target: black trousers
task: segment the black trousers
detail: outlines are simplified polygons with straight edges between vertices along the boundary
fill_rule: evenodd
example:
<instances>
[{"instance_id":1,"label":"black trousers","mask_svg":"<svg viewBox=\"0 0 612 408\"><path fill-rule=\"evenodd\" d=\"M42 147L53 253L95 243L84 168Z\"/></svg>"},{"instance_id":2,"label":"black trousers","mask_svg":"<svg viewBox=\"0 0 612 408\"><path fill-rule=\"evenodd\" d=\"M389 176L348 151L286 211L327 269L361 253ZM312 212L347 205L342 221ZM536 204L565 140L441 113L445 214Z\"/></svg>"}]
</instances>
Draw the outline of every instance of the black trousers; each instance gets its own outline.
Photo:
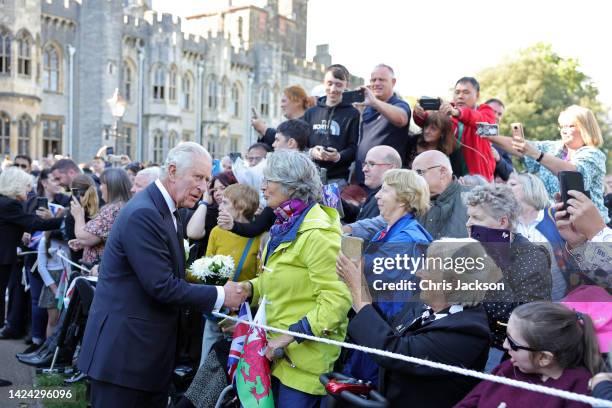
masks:
<instances>
[{"instance_id":1,"label":"black trousers","mask_svg":"<svg viewBox=\"0 0 612 408\"><path fill-rule=\"evenodd\" d=\"M6 313L6 301L5 303L6 292L11 272L12 265L8 264L9 265L0 265L0 327L3 327L4 325Z\"/></svg>"},{"instance_id":2,"label":"black trousers","mask_svg":"<svg viewBox=\"0 0 612 408\"><path fill-rule=\"evenodd\" d=\"M29 305L30 301L29 292L25 292L25 288L22 284L22 274L23 262L19 261L11 265L10 279L8 283L9 295L9 302L7 314L7 327L13 332L20 335L25 333L28 319Z\"/></svg>"},{"instance_id":3,"label":"black trousers","mask_svg":"<svg viewBox=\"0 0 612 408\"><path fill-rule=\"evenodd\" d=\"M110 407L123 408L166 408L168 401L168 392L150 392L124 387L109 383L90 379L91 389L91 395L90 400L92 408L106 408Z\"/></svg>"}]
</instances>

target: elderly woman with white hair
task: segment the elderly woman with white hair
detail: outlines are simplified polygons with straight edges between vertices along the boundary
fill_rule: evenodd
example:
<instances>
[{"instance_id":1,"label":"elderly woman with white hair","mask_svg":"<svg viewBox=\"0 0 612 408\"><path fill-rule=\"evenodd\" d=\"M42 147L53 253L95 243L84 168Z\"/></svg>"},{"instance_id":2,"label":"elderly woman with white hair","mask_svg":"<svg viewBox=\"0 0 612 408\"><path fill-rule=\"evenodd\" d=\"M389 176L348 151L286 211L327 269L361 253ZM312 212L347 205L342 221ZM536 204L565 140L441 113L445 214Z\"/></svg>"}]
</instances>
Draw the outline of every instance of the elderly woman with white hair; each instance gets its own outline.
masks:
<instances>
[{"instance_id":1,"label":"elderly woman with white hair","mask_svg":"<svg viewBox=\"0 0 612 408\"><path fill-rule=\"evenodd\" d=\"M280 150L269 155L264 172L263 193L268 205L276 213L276 221L270 231L270 237L262 255L263 270L258 277L242 284L246 292L253 297L254 303L264 297L268 324L279 328L342 341L345 337L351 300L348 289L335 273L335 263L340 249L341 233L339 216L336 210L317 204L322 187L316 166L308 157L296 151ZM267 355L272 361L273 393L277 406L305 407L318 406L326 392L318 380L321 374L331 371L341 351L338 347L269 332ZM284 358L273 360L279 354L278 349L284 350Z\"/></svg>"},{"instance_id":2,"label":"elderly woman with white hair","mask_svg":"<svg viewBox=\"0 0 612 408\"><path fill-rule=\"evenodd\" d=\"M51 213L47 210L37 210L36 215L28 213L24 210L23 204L26 200L27 194L32 189L32 176L17 167L11 167L0 173L0 238L0 288L0 313L4 321L4 296L11 272L14 270L12 279L18 279L17 271L21 277L19 268L12 268L17 261L17 249L25 232L53 230L60 228L64 218L44 219L40 217L51 218ZM19 337L22 328L10 327L6 326L0 333L1 338Z\"/></svg>"},{"instance_id":3,"label":"elderly woman with white hair","mask_svg":"<svg viewBox=\"0 0 612 408\"><path fill-rule=\"evenodd\" d=\"M350 289L356 314L349 324L348 334L355 344L480 371L484 368L489 348L490 332L487 316L482 304L486 291L478 289L478 285L496 288L501 277L500 271L479 242L469 238L447 239L431 242L427 252L427 260L416 273L419 278L419 298L403 303L403 309L390 320L373 302L369 295L377 288L369 286L369 292L362 287L361 265L341 255L343 267L338 272ZM380 368L378 389L388 399L390 406L437 407L450 407L462 399L477 383L475 379L393 359L372 355ZM473 260L467 264L466 259Z\"/></svg>"},{"instance_id":4,"label":"elderly woman with white hair","mask_svg":"<svg viewBox=\"0 0 612 408\"><path fill-rule=\"evenodd\" d=\"M539 177L529 173L519 173L513 172L510 176L507 184L512 190L516 198L521 204L521 209L516 227L516 231L533 243L545 246L548 250L553 260L552 265L552 301L559 301L566 295L568 286L566 266L567 261L565 249L565 241L560 234L556 226L554 212L545 187Z\"/></svg>"}]
</instances>

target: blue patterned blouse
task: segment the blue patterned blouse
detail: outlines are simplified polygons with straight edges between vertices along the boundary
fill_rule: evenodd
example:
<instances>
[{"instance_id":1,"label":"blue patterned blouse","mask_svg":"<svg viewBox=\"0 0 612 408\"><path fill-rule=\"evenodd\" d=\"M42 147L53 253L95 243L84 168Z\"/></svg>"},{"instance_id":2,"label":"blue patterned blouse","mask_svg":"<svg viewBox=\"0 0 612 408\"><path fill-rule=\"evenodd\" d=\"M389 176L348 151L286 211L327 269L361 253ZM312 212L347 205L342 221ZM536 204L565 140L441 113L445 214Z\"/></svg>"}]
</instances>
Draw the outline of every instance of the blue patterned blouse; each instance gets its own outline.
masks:
<instances>
[{"instance_id":1,"label":"blue patterned blouse","mask_svg":"<svg viewBox=\"0 0 612 408\"><path fill-rule=\"evenodd\" d=\"M584 177L585 190L589 191L591 199L599 210L606 223L610 221L607 208L604 205L603 197L604 193L604 187L603 182L606 171L606 158L603 152L596 148L589 146L584 146L576 150L571 162ZM558 177L545 167L541 165L533 159L525 156L524 161L529 173L539 174L539 176L543 182L551 199L554 199L554 194L560 191L560 187ZM563 160L568 160L567 155L568 153L562 141L530 141L540 151L554 156Z\"/></svg>"}]
</instances>

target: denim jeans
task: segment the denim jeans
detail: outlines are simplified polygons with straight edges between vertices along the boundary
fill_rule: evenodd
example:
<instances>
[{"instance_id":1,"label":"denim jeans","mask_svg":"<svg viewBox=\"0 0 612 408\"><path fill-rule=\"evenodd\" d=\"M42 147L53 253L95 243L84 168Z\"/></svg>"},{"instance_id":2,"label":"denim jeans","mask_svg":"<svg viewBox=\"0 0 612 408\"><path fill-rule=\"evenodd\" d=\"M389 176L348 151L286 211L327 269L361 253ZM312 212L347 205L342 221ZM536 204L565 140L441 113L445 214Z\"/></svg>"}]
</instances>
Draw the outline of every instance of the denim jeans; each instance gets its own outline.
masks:
<instances>
[{"instance_id":1,"label":"denim jeans","mask_svg":"<svg viewBox=\"0 0 612 408\"><path fill-rule=\"evenodd\" d=\"M30 267L26 267L27 275L30 287L31 307L31 333L33 341L39 344L45 340L48 315L47 310L38 306L40 295L44 284L39 274L37 273L33 274Z\"/></svg>"},{"instance_id":2,"label":"denim jeans","mask_svg":"<svg viewBox=\"0 0 612 408\"><path fill-rule=\"evenodd\" d=\"M289 387L282 384L278 378L272 376L272 389L275 406L281 408L289 407L292 408L323 408L323 395L315 395L306 393Z\"/></svg>"}]
</instances>

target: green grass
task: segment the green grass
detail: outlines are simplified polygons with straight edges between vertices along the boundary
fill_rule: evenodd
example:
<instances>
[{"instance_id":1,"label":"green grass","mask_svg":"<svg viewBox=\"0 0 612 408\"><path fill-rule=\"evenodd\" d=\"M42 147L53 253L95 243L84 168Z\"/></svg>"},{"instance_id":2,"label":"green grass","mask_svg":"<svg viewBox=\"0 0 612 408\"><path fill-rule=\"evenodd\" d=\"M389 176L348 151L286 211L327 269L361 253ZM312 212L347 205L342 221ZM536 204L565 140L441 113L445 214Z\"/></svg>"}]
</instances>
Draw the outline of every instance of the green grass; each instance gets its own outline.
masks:
<instances>
[{"instance_id":1,"label":"green grass","mask_svg":"<svg viewBox=\"0 0 612 408\"><path fill-rule=\"evenodd\" d=\"M86 391L86 386L84 382L80 382L69 386L64 385L63 380L67 377L57 374L38 374L36 380L36 387L60 387L72 390L76 398L69 401L67 400L50 400L48 399L42 401L45 408L87 408Z\"/></svg>"}]
</instances>

